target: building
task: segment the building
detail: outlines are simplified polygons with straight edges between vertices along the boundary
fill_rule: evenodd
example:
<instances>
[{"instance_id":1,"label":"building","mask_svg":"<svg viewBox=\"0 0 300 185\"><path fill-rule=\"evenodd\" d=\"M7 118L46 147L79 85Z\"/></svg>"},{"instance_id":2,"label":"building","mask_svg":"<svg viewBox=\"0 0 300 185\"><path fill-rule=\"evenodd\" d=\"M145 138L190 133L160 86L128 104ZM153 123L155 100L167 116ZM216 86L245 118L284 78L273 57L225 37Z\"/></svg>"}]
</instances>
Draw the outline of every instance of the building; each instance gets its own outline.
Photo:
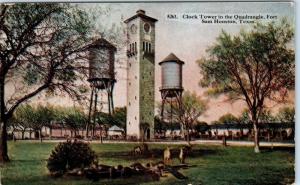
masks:
<instances>
[{"instance_id":1,"label":"building","mask_svg":"<svg viewBox=\"0 0 300 185\"><path fill-rule=\"evenodd\" d=\"M127 75L128 80L127 89L127 122L126 131L127 137L135 137L138 139L145 135L147 139L154 138L154 111L155 105L154 92L155 88L154 84L155 78L155 41L155 23L157 20L146 15L145 11L141 10L138 10L135 15L124 21L127 25L127 63L128 68ZM145 134L142 133L141 124L149 126Z\"/></svg>"}]
</instances>

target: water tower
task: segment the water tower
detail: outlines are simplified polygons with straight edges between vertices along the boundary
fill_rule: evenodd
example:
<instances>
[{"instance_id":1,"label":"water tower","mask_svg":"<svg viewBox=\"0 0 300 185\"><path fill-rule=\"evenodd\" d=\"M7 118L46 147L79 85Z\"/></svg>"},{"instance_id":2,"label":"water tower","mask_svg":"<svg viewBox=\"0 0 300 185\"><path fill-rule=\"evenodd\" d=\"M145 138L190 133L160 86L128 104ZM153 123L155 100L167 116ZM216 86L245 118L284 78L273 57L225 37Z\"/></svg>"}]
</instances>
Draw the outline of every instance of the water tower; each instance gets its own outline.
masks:
<instances>
[{"instance_id":1,"label":"water tower","mask_svg":"<svg viewBox=\"0 0 300 185\"><path fill-rule=\"evenodd\" d=\"M106 92L107 96L107 103L109 115L114 112L113 94L114 84L116 83L115 76L115 68L114 63L115 57L116 47L103 38L101 38L94 41L91 45L89 49L89 76L88 81L91 87L91 92L89 112L89 124L91 123L91 119L93 114L93 120L95 124L95 113L97 112L98 92L100 91L101 93ZM86 131L86 136L88 136L88 125Z\"/></svg>"},{"instance_id":2,"label":"water tower","mask_svg":"<svg viewBox=\"0 0 300 185\"><path fill-rule=\"evenodd\" d=\"M172 120L172 104L175 100L178 104L180 110L182 106L182 93L184 89L183 90L182 83L182 67L184 63L184 62L179 59L175 54L171 53L163 60L159 64L161 67L161 73L162 85L160 88L162 103L161 116L163 120L164 116L163 118L164 107L167 102L171 105L171 122Z\"/></svg>"}]
</instances>

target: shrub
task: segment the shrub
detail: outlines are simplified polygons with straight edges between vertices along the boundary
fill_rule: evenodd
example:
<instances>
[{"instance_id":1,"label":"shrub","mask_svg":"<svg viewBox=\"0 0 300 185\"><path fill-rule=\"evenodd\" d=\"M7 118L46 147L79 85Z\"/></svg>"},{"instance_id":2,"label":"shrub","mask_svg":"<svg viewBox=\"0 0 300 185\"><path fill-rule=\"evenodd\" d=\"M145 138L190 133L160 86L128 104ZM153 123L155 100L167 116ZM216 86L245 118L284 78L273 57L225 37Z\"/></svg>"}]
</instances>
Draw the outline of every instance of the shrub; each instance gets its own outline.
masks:
<instances>
[{"instance_id":1,"label":"shrub","mask_svg":"<svg viewBox=\"0 0 300 185\"><path fill-rule=\"evenodd\" d=\"M69 141L61 143L58 144L52 152L49 158L47 163L47 167L51 174L56 175L63 175L66 171L71 170L77 168L81 168L88 167L94 162L96 162L97 158L97 157L94 151L90 148L88 144L80 141L73 141L73 142L69 140Z\"/></svg>"}]
</instances>

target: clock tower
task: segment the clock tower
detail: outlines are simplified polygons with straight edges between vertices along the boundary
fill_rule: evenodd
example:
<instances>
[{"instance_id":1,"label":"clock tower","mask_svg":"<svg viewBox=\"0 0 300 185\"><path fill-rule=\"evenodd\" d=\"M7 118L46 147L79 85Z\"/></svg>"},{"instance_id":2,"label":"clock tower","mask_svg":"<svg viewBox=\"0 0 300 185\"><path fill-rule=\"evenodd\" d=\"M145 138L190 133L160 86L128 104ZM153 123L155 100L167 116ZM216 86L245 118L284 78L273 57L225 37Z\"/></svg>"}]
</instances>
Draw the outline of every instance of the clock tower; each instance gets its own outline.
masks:
<instances>
[{"instance_id":1,"label":"clock tower","mask_svg":"<svg viewBox=\"0 0 300 185\"><path fill-rule=\"evenodd\" d=\"M132 137L150 139L154 138L154 116L155 102L154 98L155 96L154 91L155 89L154 84L155 78L154 74L155 72L154 68L155 62L155 23L157 20L151 17L147 16L144 10L138 10L135 15L124 21L127 25L127 65L128 69L127 74L127 114L126 133L128 138Z\"/></svg>"}]
</instances>

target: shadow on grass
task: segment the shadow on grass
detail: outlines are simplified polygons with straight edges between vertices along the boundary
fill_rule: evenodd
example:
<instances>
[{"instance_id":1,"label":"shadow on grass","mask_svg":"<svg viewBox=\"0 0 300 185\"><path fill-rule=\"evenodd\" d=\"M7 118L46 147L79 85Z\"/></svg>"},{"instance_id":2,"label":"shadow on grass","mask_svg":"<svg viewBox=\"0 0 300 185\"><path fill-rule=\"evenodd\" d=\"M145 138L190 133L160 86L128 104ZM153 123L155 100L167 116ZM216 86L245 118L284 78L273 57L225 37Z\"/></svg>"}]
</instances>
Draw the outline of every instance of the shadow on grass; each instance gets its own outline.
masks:
<instances>
[{"instance_id":1,"label":"shadow on grass","mask_svg":"<svg viewBox=\"0 0 300 185\"><path fill-rule=\"evenodd\" d=\"M126 160L137 159L143 159L156 158L163 159L163 155L164 151L163 149L150 149L148 153L143 154L139 155L133 155L132 152L125 151L124 153L123 151L117 152L102 152L97 155L100 157L113 158L117 158ZM218 155L222 154L222 151L220 150L214 149L193 149L190 153L189 151L188 157L193 158L202 157L210 155ZM179 156L180 150L178 149L171 149L171 154L173 158L175 158Z\"/></svg>"},{"instance_id":2,"label":"shadow on grass","mask_svg":"<svg viewBox=\"0 0 300 185\"><path fill-rule=\"evenodd\" d=\"M289 147L281 146L277 146L275 147L260 147L261 152L264 153L268 153L276 151L285 152L287 152L291 154L295 154L295 147Z\"/></svg>"},{"instance_id":3,"label":"shadow on grass","mask_svg":"<svg viewBox=\"0 0 300 185\"><path fill-rule=\"evenodd\" d=\"M106 179L101 179L98 181L93 181L89 180L85 177L66 177L54 178L47 175L41 176L43 175L39 176L32 176L24 178L23 177L17 178L19 177L9 178L3 178L2 180L3 184L19 185L21 183L24 185L28 184L33 185L40 185L45 183L46 181L48 185L61 184L74 184L78 185L97 184L102 184L119 185L123 184L134 185L150 182L157 182L159 185L159 181L155 181L149 177L137 176L126 178Z\"/></svg>"}]
</instances>

